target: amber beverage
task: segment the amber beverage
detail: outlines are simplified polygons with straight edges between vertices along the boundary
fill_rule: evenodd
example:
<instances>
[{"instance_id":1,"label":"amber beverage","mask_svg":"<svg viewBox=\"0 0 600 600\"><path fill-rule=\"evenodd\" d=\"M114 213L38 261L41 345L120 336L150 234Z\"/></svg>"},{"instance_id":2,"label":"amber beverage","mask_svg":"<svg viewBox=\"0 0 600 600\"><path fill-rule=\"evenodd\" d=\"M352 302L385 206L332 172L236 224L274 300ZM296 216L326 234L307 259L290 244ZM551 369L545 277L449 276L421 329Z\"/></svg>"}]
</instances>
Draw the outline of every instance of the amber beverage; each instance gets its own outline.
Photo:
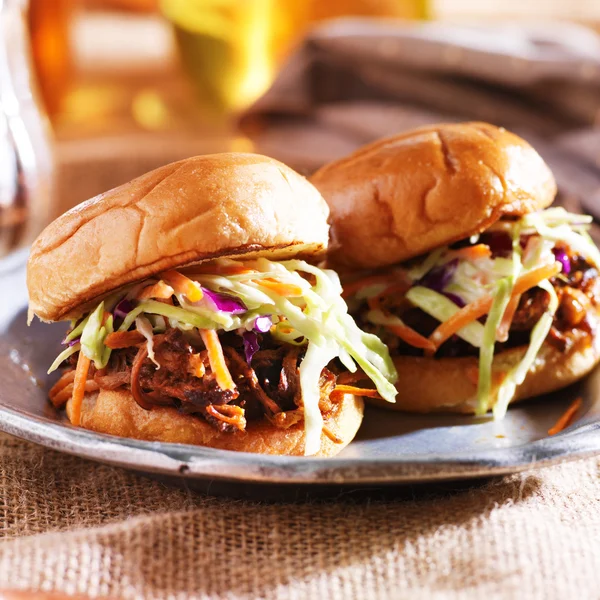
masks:
<instances>
[{"instance_id":1,"label":"amber beverage","mask_svg":"<svg viewBox=\"0 0 600 600\"><path fill-rule=\"evenodd\" d=\"M203 101L217 110L234 111L244 109L267 89L285 58L311 25L328 18L344 16L368 16L406 18L422 18L426 16L426 0L161 0L160 5L163 13L173 24L183 64L190 75Z\"/></svg>"},{"instance_id":2,"label":"amber beverage","mask_svg":"<svg viewBox=\"0 0 600 600\"><path fill-rule=\"evenodd\" d=\"M61 100L67 90L72 72L72 65L69 40L70 36L69 31L71 14L75 3L73 0L29 0L28 22L31 40L32 57L40 91L47 111L50 117L59 111Z\"/></svg>"},{"instance_id":3,"label":"amber beverage","mask_svg":"<svg viewBox=\"0 0 600 600\"><path fill-rule=\"evenodd\" d=\"M48 127L43 108L38 104L35 81L32 75L30 51L25 14L26 6L24 0L1 0L0 5L0 136L0 258L30 243L46 223L51 211L53 172L53 157Z\"/></svg>"}]
</instances>

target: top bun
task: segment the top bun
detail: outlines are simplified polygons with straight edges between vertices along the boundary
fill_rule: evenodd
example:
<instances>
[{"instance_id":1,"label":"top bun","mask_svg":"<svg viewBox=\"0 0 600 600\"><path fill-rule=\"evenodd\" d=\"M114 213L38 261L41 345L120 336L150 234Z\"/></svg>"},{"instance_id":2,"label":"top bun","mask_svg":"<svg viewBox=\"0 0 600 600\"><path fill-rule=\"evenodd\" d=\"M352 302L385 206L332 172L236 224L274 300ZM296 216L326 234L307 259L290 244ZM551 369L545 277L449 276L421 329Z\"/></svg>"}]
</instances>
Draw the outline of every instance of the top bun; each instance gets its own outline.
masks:
<instances>
[{"instance_id":1,"label":"top bun","mask_svg":"<svg viewBox=\"0 0 600 600\"><path fill-rule=\"evenodd\" d=\"M489 124L476 122L460 124L442 124L425 127L375 142L365 146L348 156L324 166L310 178L329 204L331 213L332 240L330 250L330 263L353 268L378 268L401 262L439 247L479 233L504 216L519 216L551 205L556 193L556 183L547 165L535 150L521 138L503 129Z\"/></svg>"},{"instance_id":2,"label":"top bun","mask_svg":"<svg viewBox=\"0 0 600 600\"><path fill-rule=\"evenodd\" d=\"M164 166L75 207L51 223L33 244L27 267L27 280L31 311L44 320L59 320L76 317L101 297L121 286L169 269L216 258L266 255L276 259L293 255L317 255L326 251L328 239L327 205L316 189L304 178L282 163L260 155L237 153L225 153L194 157Z\"/></svg>"}]
</instances>

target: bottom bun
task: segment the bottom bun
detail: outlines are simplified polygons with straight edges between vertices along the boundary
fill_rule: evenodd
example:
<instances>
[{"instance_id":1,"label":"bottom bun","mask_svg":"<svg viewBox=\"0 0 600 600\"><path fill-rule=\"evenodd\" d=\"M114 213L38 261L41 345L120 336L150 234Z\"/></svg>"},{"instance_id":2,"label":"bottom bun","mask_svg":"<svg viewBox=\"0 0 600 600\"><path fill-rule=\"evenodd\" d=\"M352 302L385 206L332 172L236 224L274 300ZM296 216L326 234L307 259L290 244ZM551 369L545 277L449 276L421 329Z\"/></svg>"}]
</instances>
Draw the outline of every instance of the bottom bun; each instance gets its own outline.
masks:
<instances>
[{"instance_id":1,"label":"bottom bun","mask_svg":"<svg viewBox=\"0 0 600 600\"><path fill-rule=\"evenodd\" d=\"M227 433L220 432L201 418L183 414L174 408L156 407L151 410L142 410L128 390L100 391L86 395L82 408L81 427L98 432L123 437L151 441L190 444L228 450L276 455L304 455L304 424L300 423L285 429L277 428L265 419L248 423L246 430ZM318 456L332 456L340 452L354 437L362 421L364 406L362 398L346 394L325 423L336 436L341 439L343 443L335 443L322 433L321 446ZM70 400L67 404L67 414L70 418Z\"/></svg>"},{"instance_id":2,"label":"bottom bun","mask_svg":"<svg viewBox=\"0 0 600 600\"><path fill-rule=\"evenodd\" d=\"M437 411L474 414L477 403L477 389L478 357L446 358L440 359L403 356L393 359L398 372L399 390L395 405L379 400L370 400L370 402L389 409L423 413ZM574 343L567 351L561 352L549 344L544 342L533 366L522 384L518 386L510 402L514 402L552 392L572 384L590 372L600 360L600 338L594 335L590 344L588 335L576 331L570 336ZM501 374L518 365L528 348L523 345L500 353L494 356L492 381L496 388Z\"/></svg>"}]
</instances>

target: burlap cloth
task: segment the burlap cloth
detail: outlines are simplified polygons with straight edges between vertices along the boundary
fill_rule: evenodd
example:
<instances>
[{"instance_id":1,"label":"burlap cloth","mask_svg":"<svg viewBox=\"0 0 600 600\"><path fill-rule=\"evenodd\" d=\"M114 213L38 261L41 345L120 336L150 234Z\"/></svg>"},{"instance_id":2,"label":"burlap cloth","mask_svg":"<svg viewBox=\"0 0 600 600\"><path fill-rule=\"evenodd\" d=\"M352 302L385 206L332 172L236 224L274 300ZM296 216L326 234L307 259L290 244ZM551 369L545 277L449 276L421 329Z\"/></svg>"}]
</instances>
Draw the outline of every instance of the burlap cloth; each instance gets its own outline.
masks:
<instances>
[{"instance_id":1,"label":"burlap cloth","mask_svg":"<svg viewBox=\"0 0 600 600\"><path fill-rule=\"evenodd\" d=\"M585 460L518 475L460 492L402 501L326 501L297 504L265 504L207 497L173 489L122 470L63 455L2 435L0 442L0 588L36 588L119 598L412 598L600 598L600 460Z\"/></svg>"}]
</instances>

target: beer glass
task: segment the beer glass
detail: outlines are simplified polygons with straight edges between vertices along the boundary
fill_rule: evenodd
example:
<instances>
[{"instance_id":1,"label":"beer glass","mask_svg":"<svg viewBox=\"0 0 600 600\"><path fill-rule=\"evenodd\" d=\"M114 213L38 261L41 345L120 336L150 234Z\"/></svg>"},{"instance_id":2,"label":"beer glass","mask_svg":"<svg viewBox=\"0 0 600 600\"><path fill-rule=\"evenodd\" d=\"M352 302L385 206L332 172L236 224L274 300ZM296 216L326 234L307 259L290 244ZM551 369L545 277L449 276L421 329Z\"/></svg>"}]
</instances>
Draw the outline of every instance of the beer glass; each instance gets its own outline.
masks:
<instances>
[{"instance_id":1,"label":"beer glass","mask_svg":"<svg viewBox=\"0 0 600 600\"><path fill-rule=\"evenodd\" d=\"M27 3L23 0L0 0L0 257L5 255L31 242L48 220L51 208L53 164L48 123L37 97L30 61L29 40L26 24Z\"/></svg>"}]
</instances>

